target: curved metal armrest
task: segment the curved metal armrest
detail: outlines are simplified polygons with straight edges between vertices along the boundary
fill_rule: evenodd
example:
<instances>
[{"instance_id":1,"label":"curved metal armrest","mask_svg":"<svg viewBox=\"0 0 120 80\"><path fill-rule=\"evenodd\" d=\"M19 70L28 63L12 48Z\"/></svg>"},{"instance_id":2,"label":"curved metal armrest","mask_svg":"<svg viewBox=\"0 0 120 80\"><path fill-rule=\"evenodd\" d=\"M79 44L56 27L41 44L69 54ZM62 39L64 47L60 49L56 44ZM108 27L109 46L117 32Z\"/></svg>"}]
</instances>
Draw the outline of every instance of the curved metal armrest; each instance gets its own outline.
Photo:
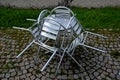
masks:
<instances>
[{"instance_id":1,"label":"curved metal armrest","mask_svg":"<svg viewBox=\"0 0 120 80\"><path fill-rule=\"evenodd\" d=\"M53 9L52 10L50 13L51 15L55 10L59 9L68 10L74 17L74 14L72 10L64 6L59 6Z\"/></svg>"},{"instance_id":2,"label":"curved metal armrest","mask_svg":"<svg viewBox=\"0 0 120 80\"><path fill-rule=\"evenodd\" d=\"M50 12L49 10L45 10L41 11L38 17L37 21L38 25L42 18L43 19L47 13L51 13Z\"/></svg>"},{"instance_id":3,"label":"curved metal armrest","mask_svg":"<svg viewBox=\"0 0 120 80\"><path fill-rule=\"evenodd\" d=\"M34 22L38 20L34 19L27 19L29 18L25 19L29 21L34 21Z\"/></svg>"},{"instance_id":4,"label":"curved metal armrest","mask_svg":"<svg viewBox=\"0 0 120 80\"><path fill-rule=\"evenodd\" d=\"M13 26L14 29L18 29L22 30L31 31L28 29L19 27Z\"/></svg>"}]
</instances>

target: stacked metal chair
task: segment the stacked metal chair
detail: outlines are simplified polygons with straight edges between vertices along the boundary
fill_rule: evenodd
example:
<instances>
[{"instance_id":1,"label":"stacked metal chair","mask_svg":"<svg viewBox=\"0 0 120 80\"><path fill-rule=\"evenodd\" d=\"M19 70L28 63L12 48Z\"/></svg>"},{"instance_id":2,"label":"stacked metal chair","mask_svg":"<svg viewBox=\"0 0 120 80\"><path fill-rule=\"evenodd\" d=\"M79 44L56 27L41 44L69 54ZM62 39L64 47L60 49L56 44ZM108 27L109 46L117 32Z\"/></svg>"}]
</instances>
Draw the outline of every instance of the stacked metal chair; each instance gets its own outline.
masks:
<instances>
[{"instance_id":1,"label":"stacked metal chair","mask_svg":"<svg viewBox=\"0 0 120 80\"><path fill-rule=\"evenodd\" d=\"M31 19L27 19L30 20L35 21L35 22L32 26L27 29L23 28L15 27L12 28L26 30L30 32L34 37L33 41L17 56L17 58L21 56L33 43L39 45L38 51L37 55L38 54L40 53L40 49L43 49L47 51L52 53L50 57L43 67L42 67L41 71L45 70L45 69L55 55L56 55L60 56L60 60L57 67L56 73L56 75L61 64L65 54L66 54L77 64L82 68L82 67L76 59L72 56L76 47L79 45L81 46L88 52L87 48L90 48L98 51L105 52L105 51L99 49L85 44L86 37L89 35L87 34L91 34L103 37L105 38L104 36L90 32L84 30L80 23L75 16L75 14L69 8L62 6L58 6L50 11L46 10L41 11L40 15L39 15L37 20Z\"/></svg>"},{"instance_id":2,"label":"stacked metal chair","mask_svg":"<svg viewBox=\"0 0 120 80\"><path fill-rule=\"evenodd\" d=\"M98 36L104 38L108 38L102 35L87 31L85 31L85 30L80 23L77 18L76 18L74 13L69 8L62 6L61 6L54 8L51 12L51 14L55 14L55 17L59 17L65 19L63 18L67 18L69 20L67 24L66 22L66 26L64 23L62 23L66 28L68 31L69 33L70 31L71 36L68 37L73 39L71 40L70 38L70 43L68 43L66 48L63 48L63 53L57 68L56 74L59 68L63 58L65 54L65 53L69 55L78 65L82 68L82 67L72 55L73 55L74 51L77 46L82 46L84 50L85 50L89 53L88 49L87 48L93 49L101 52L106 52L106 51L96 48L92 46L86 45L85 43L86 39L88 36L88 34L93 34L91 35ZM59 20L58 21L59 23Z\"/></svg>"},{"instance_id":3,"label":"stacked metal chair","mask_svg":"<svg viewBox=\"0 0 120 80\"><path fill-rule=\"evenodd\" d=\"M70 27L71 25L73 32L72 30L73 34L74 38L75 38L73 42L74 45L77 46L82 46L89 54L89 50L88 52L87 48L93 49L98 51L106 53L104 52L107 52L98 48L96 48L92 46L87 45L85 42L88 36L88 34L89 34L100 37L104 38L108 38L107 37L102 35L91 32L85 30L82 26L78 20L74 15L71 19L71 21L69 25Z\"/></svg>"},{"instance_id":4,"label":"stacked metal chair","mask_svg":"<svg viewBox=\"0 0 120 80\"><path fill-rule=\"evenodd\" d=\"M24 28L16 27L14 26L13 28L17 29L26 30L30 32L33 36L34 38L24 50L23 48L23 51L16 57L18 58L30 47L33 43L39 45L38 51L37 55L39 53L40 49L43 49L52 53L50 57L41 70L42 72L45 69L55 55L57 55L57 54L58 53L60 53L63 48L63 46L65 43L65 36L67 35L67 31L65 27L58 22L53 19L51 19L49 18L47 13L49 13L49 11L47 10L43 10L40 14L37 20L32 19L28 19L28 20L35 21L35 23L30 27L28 29ZM61 35L60 36L61 29L63 34ZM52 46L51 44L50 42L52 42ZM62 40L59 40L60 39ZM59 54L58 55L59 55L61 54Z\"/></svg>"},{"instance_id":5,"label":"stacked metal chair","mask_svg":"<svg viewBox=\"0 0 120 80\"><path fill-rule=\"evenodd\" d=\"M75 63L79 65L81 67L82 67L77 61L71 54L71 51L73 54L75 46L73 43L72 43L74 39L73 40L74 36L73 38L72 28L69 24L71 23L72 16L73 17L76 15L72 12L73 11L68 8L63 6L59 6L57 7L50 11L52 12L49 14L51 14L50 17L51 18L55 20L65 27L68 34L65 34L65 38L67 38L66 41L67 39L67 43L65 43L66 46L65 47L63 46L61 47L61 51L62 53L60 59L60 63L59 61L58 65L56 72L57 75L57 73L59 68L61 64L65 54L67 54L71 59L75 61Z\"/></svg>"},{"instance_id":6,"label":"stacked metal chair","mask_svg":"<svg viewBox=\"0 0 120 80\"><path fill-rule=\"evenodd\" d=\"M50 12L48 10L45 10L41 11L41 13L39 15L37 20L32 19L28 19L26 20L35 21L33 24L33 25L26 29L27 28L24 28L13 26L14 30L15 29L25 30L30 32L34 38L26 47L26 49L25 47L22 51L17 57L18 59L30 46L34 43L35 43L36 40L37 42L40 37L39 35L40 33L41 24L40 23L44 17L46 17ZM43 37L42 39L44 40L46 38Z\"/></svg>"}]
</instances>

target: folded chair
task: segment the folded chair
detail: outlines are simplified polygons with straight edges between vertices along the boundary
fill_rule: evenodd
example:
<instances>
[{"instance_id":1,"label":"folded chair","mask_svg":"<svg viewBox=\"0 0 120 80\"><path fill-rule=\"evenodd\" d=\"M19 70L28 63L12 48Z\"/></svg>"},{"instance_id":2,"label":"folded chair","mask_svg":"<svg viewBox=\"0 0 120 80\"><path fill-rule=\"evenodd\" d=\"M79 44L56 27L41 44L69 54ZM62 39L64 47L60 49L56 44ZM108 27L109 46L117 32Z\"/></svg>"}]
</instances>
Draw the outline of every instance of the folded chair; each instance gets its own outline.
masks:
<instances>
[{"instance_id":1,"label":"folded chair","mask_svg":"<svg viewBox=\"0 0 120 80\"><path fill-rule=\"evenodd\" d=\"M53 19L52 19L48 17L46 18L45 19L42 24L43 25L41 31L40 35L48 38L47 42L44 43L40 41L38 42L34 42L40 46L40 48L41 48L45 50L50 50L48 51L52 52L52 54L41 70L42 71L45 69L54 56L57 55L60 57L60 62L59 60L58 66L56 71L56 75L57 73L59 68L65 54L65 53L70 57L81 67L81 66L77 61L75 58L74 59L70 53L74 48L71 48L75 45L71 45L72 39L71 33L62 25L58 22ZM52 43L50 46L49 43L52 42Z\"/></svg>"},{"instance_id":2,"label":"folded chair","mask_svg":"<svg viewBox=\"0 0 120 80\"><path fill-rule=\"evenodd\" d=\"M74 45L78 46L79 45L83 47L88 53L89 51L85 48L88 48L96 50L102 52L106 52L106 51L96 48L92 46L86 45L85 42L88 36L88 34L89 34L100 37L104 38L108 38L107 37L102 35L91 32L87 31L86 32L78 20L74 15L71 19L71 21L69 25L72 29L73 35L75 38L75 40L73 42Z\"/></svg>"},{"instance_id":3,"label":"folded chair","mask_svg":"<svg viewBox=\"0 0 120 80\"><path fill-rule=\"evenodd\" d=\"M43 19L44 18L49 14L49 11L48 10L45 10L41 11L41 13L39 15L37 20L29 19L27 20L35 21L33 25L26 29L27 28L22 28L13 26L14 29L18 29L25 30L30 32L34 38L26 47L26 49L25 47L22 51L17 57L18 58L29 48L32 44L40 38L39 34L40 36L40 32L41 24L40 23ZM46 38L42 37L43 40Z\"/></svg>"},{"instance_id":4,"label":"folded chair","mask_svg":"<svg viewBox=\"0 0 120 80\"><path fill-rule=\"evenodd\" d=\"M54 20L58 22L66 28L66 32L65 32L66 34L63 35L62 36L60 36L60 39L62 37L63 42L62 43L63 45L62 44L60 49L60 53L59 54L60 54L60 61L59 60L58 66L55 74L57 74L58 70L61 64L65 54L67 54L68 55L68 57L71 57L75 61L75 63L77 63L80 67L82 67L77 61L75 58L72 57L72 55L70 54L72 52L73 53L74 52L74 49L75 47L74 47L76 45L72 44L72 41L73 41L73 37L71 36L72 35L70 27L68 24L70 24L70 21L72 21L70 20L74 16L74 13L72 12L72 10L69 9L70 8L64 7L64 6L59 6L51 10L49 17L50 16L49 18ZM64 29L61 29L61 30L64 30ZM64 36L63 38L62 36ZM61 43L61 42L59 44ZM64 36L65 35L65 36Z\"/></svg>"},{"instance_id":5,"label":"folded chair","mask_svg":"<svg viewBox=\"0 0 120 80\"><path fill-rule=\"evenodd\" d=\"M78 46L82 46L88 53L90 52L86 49L88 48L96 50L102 52L106 52L106 51L93 47L85 44L85 41L88 35L89 34L90 34L101 37L106 38L108 38L104 36L99 34L94 33L87 31L84 30L84 29L75 16L72 16L70 19L69 23L68 24L69 28L71 28L70 35L72 36L69 38L70 42L71 43L67 44L68 45L64 48L63 49L63 53L57 68L56 73L57 75L57 73L62 61L65 54L65 53L72 58L75 62L76 63L77 63L79 67L83 68L72 55L74 54L75 48Z\"/></svg>"},{"instance_id":6,"label":"folded chair","mask_svg":"<svg viewBox=\"0 0 120 80\"><path fill-rule=\"evenodd\" d=\"M52 53L50 57L41 70L42 71L45 69L54 56L57 55L61 56L61 52L63 48L64 43L65 39L64 41L66 34L67 36L67 31L65 27L63 26L58 22L53 19L51 19L48 17L44 19L42 23L42 26L40 32L40 36L43 36L47 38L48 39L44 42L41 40L40 39L36 42L34 42L40 46L39 49L40 52L40 49L43 49Z\"/></svg>"}]
</instances>

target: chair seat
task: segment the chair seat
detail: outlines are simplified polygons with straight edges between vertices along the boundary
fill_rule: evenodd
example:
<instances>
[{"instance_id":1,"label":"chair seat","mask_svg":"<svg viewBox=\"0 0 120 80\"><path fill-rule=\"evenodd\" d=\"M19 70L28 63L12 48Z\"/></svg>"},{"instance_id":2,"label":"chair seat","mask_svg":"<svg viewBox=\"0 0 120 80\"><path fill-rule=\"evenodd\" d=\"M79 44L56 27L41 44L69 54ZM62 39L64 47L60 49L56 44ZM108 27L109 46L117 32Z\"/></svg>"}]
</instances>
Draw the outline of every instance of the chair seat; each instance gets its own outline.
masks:
<instances>
[{"instance_id":1,"label":"chair seat","mask_svg":"<svg viewBox=\"0 0 120 80\"><path fill-rule=\"evenodd\" d=\"M58 48L52 47L48 45L45 44L45 43L38 41L40 42L34 42L34 43L39 45L43 48L48 50L48 48L51 52L52 51L58 50Z\"/></svg>"}]
</instances>

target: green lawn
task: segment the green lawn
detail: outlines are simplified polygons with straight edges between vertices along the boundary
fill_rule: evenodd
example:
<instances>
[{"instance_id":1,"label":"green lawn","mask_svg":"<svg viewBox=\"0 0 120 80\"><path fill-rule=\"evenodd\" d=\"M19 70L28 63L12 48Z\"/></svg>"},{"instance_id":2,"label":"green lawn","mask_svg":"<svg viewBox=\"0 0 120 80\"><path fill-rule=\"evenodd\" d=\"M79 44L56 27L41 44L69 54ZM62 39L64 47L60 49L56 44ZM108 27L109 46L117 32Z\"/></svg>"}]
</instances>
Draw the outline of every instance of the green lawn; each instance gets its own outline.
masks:
<instances>
[{"instance_id":1,"label":"green lawn","mask_svg":"<svg viewBox=\"0 0 120 80\"><path fill-rule=\"evenodd\" d=\"M72 9L75 14L76 12L76 15L79 20L83 26L83 27L88 28L120 28L120 8L113 8L107 7L109 8L92 9L80 8L73 7L70 9ZM26 21L26 18L35 18L35 20L38 16L41 10L37 9L18 9L8 8L0 7L0 27L12 27L14 25L19 26L28 27L33 23L29 21Z\"/></svg>"}]
</instances>

